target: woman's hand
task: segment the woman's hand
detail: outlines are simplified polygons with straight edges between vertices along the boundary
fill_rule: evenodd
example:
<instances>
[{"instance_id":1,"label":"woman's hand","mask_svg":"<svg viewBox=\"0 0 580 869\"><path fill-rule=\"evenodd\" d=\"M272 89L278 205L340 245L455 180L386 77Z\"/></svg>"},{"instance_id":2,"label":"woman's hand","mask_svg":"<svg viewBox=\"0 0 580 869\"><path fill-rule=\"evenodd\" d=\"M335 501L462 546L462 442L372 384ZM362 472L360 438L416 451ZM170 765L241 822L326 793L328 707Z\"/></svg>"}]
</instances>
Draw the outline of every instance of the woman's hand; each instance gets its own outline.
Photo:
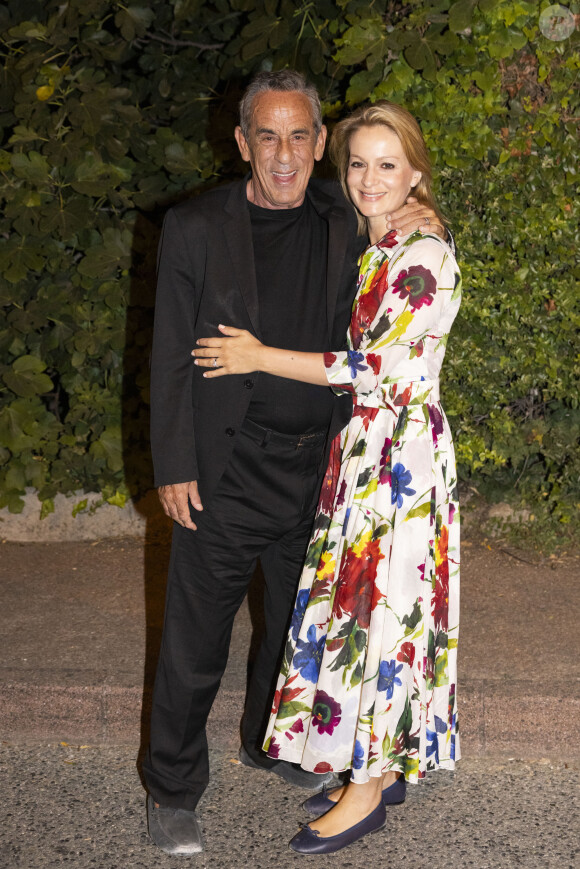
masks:
<instances>
[{"instance_id":1,"label":"woman's hand","mask_svg":"<svg viewBox=\"0 0 580 869\"><path fill-rule=\"evenodd\" d=\"M224 337L210 338L201 338L195 343L199 346L191 352L195 359L194 365L209 369L202 375L207 378L219 377L228 374L243 374L260 370L260 352L264 347L258 339L246 330L225 326L220 324L218 328Z\"/></svg>"}]
</instances>

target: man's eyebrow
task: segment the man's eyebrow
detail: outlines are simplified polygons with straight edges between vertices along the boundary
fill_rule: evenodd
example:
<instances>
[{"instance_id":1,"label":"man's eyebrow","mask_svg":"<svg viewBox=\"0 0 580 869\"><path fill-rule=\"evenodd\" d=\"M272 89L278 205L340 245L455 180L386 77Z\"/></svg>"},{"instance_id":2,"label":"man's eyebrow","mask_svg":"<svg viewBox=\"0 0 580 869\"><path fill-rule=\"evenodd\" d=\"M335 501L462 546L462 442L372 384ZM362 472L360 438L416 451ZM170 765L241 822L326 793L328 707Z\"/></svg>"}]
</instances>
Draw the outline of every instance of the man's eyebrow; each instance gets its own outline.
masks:
<instances>
[{"instance_id":1,"label":"man's eyebrow","mask_svg":"<svg viewBox=\"0 0 580 869\"><path fill-rule=\"evenodd\" d=\"M267 134L277 136L280 134L276 131L265 127L260 127L256 129L256 134ZM299 128L291 131L289 135L303 134L307 135L311 133L311 128Z\"/></svg>"}]
</instances>

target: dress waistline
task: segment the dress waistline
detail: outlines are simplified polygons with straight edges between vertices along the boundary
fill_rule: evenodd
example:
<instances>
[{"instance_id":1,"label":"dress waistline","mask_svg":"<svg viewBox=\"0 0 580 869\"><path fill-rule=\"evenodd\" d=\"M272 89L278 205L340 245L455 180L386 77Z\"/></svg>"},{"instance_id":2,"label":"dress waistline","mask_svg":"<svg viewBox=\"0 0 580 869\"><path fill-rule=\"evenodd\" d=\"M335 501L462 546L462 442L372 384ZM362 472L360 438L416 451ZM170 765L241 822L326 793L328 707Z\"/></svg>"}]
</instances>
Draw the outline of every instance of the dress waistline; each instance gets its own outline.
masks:
<instances>
[{"instance_id":1,"label":"dress waistline","mask_svg":"<svg viewBox=\"0 0 580 869\"><path fill-rule=\"evenodd\" d=\"M435 403L440 400L439 385L439 379L432 380L399 381L388 384L381 384L378 389L370 395L353 396L353 405L371 408L394 408L411 405L418 406L428 403Z\"/></svg>"}]
</instances>

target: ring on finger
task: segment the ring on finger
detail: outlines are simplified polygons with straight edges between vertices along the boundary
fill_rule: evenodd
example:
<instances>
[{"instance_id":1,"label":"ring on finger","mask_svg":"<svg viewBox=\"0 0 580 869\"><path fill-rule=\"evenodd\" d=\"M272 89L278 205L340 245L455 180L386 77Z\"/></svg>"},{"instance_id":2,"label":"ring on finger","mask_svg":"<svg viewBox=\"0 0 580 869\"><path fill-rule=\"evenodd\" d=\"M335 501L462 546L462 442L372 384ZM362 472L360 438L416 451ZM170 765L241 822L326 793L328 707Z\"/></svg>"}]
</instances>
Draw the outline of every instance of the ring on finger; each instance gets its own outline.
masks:
<instances>
[{"instance_id":1,"label":"ring on finger","mask_svg":"<svg viewBox=\"0 0 580 869\"><path fill-rule=\"evenodd\" d=\"M217 357L214 357L213 363L213 367L216 368L218 367L218 361Z\"/></svg>"},{"instance_id":2,"label":"ring on finger","mask_svg":"<svg viewBox=\"0 0 580 869\"><path fill-rule=\"evenodd\" d=\"M428 217L426 217L424 221L428 226L430 223L430 218Z\"/></svg>"}]
</instances>

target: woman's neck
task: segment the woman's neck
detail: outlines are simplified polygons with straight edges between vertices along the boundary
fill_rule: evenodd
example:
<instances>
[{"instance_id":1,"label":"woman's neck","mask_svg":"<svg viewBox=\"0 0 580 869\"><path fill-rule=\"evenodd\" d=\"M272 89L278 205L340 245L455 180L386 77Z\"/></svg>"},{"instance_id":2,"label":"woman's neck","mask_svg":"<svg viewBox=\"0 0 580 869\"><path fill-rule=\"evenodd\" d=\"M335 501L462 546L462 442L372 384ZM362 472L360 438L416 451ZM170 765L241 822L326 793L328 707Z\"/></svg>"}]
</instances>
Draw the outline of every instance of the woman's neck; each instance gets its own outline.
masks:
<instances>
[{"instance_id":1,"label":"woman's neck","mask_svg":"<svg viewBox=\"0 0 580 869\"><path fill-rule=\"evenodd\" d=\"M366 219L369 238L371 243L373 245L380 241L387 232L387 228L384 215L377 217L369 217Z\"/></svg>"}]
</instances>

